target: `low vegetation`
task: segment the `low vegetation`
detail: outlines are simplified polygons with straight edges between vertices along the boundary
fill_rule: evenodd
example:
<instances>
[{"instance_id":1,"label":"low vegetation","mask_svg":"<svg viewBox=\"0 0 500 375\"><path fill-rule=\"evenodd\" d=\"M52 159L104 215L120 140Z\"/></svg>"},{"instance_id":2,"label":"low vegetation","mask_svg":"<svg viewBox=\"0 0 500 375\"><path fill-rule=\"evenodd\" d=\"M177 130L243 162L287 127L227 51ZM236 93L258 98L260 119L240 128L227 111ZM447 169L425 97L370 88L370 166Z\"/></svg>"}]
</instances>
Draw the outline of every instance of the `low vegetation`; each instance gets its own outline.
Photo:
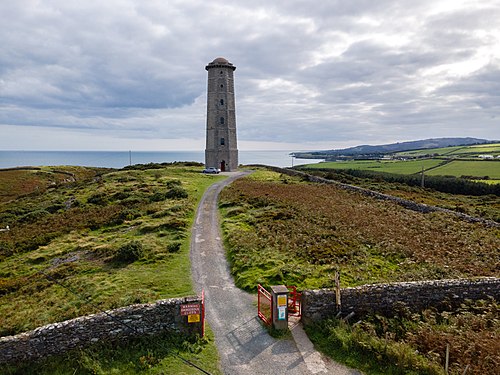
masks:
<instances>
[{"instance_id":1,"label":"low vegetation","mask_svg":"<svg viewBox=\"0 0 500 375\"><path fill-rule=\"evenodd\" d=\"M500 183L489 187L483 179L480 184L470 180L448 177L425 177L425 187L421 188L421 176L415 175L400 175L360 170L306 169L301 169L307 173L332 180L362 187L417 202L440 207L467 214L472 216L500 222L500 201L498 197L500 193ZM466 195L470 192L474 195Z\"/></svg>"},{"instance_id":2,"label":"low vegetation","mask_svg":"<svg viewBox=\"0 0 500 375\"><path fill-rule=\"evenodd\" d=\"M305 183L297 179L269 172L257 172L250 177L238 180L222 192L220 204L224 218L223 226L232 269L237 285L248 290L253 290L257 284L290 284L305 288L331 287L333 272L341 270L344 287L374 282L418 280L498 275L498 265L491 261L500 257L500 229L460 221L453 216L442 213L421 214L385 201L380 201L330 185Z\"/></svg>"},{"instance_id":3,"label":"low vegetation","mask_svg":"<svg viewBox=\"0 0 500 375\"><path fill-rule=\"evenodd\" d=\"M324 321L307 328L307 332L318 348L332 357L369 374L425 374L434 375L445 374L446 360L446 351L448 346L448 374L495 374L500 365L500 332L499 307L496 301L480 301L476 303L468 302L456 311L447 311L439 312L429 309L413 315L403 308L393 318L387 318L377 315L371 315L354 325L335 319Z\"/></svg>"},{"instance_id":4,"label":"low vegetation","mask_svg":"<svg viewBox=\"0 0 500 375\"><path fill-rule=\"evenodd\" d=\"M266 286L279 284L296 285L300 289L332 287L334 272L340 270L342 287L382 282L486 276L498 276L498 260L500 256L500 229L464 222L451 215L441 213L421 214L385 201L380 201L330 185L310 183L278 173L262 170L236 181L221 193L220 207L223 218L223 229L232 271L237 285L254 292L258 283ZM335 320L310 328L309 335L322 350L340 360L374 374L443 374L443 343L450 343L454 373L462 373L468 363L470 370L491 369L499 362L497 341L500 336L498 307L495 301L476 306L465 306L458 312L438 313L430 310L417 316L403 311L393 320L374 315L353 327ZM475 338L482 343L475 346L470 344ZM483 346L491 346L491 350L483 350ZM395 363L388 371L387 363Z\"/></svg>"},{"instance_id":5,"label":"low vegetation","mask_svg":"<svg viewBox=\"0 0 500 375\"><path fill-rule=\"evenodd\" d=\"M0 229L9 226L10 230L0 232L0 336L16 334L46 324L98 312L95 307L104 310L136 303L146 303L161 299L193 294L190 275L189 250L189 232L195 208L205 189L222 176L208 176L200 173L200 166L175 163L170 165L140 165L121 170L100 171L79 169L81 177L37 189L29 193L24 186L41 186L38 173L30 170L17 171L17 181L26 181L21 184L5 183L12 175L0 170L0 196L7 197L7 190L11 197L0 205Z\"/></svg>"}]
</instances>

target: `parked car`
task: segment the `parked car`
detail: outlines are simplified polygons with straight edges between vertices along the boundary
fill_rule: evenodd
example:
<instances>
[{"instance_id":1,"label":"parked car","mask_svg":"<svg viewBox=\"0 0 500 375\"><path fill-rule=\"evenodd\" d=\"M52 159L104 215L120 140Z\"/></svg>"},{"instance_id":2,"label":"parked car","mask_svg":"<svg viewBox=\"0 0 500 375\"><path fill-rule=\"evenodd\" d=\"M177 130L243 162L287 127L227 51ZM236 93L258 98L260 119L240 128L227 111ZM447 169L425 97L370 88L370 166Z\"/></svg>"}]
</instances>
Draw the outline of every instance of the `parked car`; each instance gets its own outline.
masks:
<instances>
[{"instance_id":1,"label":"parked car","mask_svg":"<svg viewBox=\"0 0 500 375\"><path fill-rule=\"evenodd\" d=\"M219 174L221 172L220 169L213 167L209 167L207 168L206 168L202 171L203 173L212 174Z\"/></svg>"}]
</instances>

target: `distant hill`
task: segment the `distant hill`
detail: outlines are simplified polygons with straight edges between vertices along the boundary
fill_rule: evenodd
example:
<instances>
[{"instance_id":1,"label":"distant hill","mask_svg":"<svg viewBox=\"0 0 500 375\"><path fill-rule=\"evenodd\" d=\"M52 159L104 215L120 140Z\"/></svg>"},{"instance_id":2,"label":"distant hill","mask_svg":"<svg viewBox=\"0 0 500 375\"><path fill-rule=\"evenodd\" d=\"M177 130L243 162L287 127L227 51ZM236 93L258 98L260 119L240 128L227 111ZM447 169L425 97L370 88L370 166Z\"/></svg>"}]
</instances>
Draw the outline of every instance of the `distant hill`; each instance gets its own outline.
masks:
<instances>
[{"instance_id":1,"label":"distant hill","mask_svg":"<svg viewBox=\"0 0 500 375\"><path fill-rule=\"evenodd\" d=\"M378 154L376 155L414 150L428 149L455 146L465 146L469 145L491 143L496 142L490 140L466 137L468 138L434 138L422 140L404 142L382 145L363 145L342 149L337 149L321 151L316 151L300 153L294 153L295 157L316 158L323 158L342 155L347 156L372 155Z\"/></svg>"}]
</instances>

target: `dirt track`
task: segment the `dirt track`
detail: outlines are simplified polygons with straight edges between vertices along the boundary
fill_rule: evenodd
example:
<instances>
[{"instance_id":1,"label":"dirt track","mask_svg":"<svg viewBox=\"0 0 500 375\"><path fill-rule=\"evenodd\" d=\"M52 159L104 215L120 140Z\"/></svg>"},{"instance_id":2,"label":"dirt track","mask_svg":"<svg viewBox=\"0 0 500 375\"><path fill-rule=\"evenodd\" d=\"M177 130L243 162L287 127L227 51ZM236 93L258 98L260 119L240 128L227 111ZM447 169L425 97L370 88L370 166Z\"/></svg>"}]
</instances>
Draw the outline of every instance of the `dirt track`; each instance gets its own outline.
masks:
<instances>
[{"instance_id":1,"label":"dirt track","mask_svg":"<svg viewBox=\"0 0 500 375\"><path fill-rule=\"evenodd\" d=\"M317 361L319 354L313 350L304 350L302 343L296 343L292 338L284 339L273 339L267 332L257 316L256 297L235 287L226 259L220 232L217 207L217 199L221 189L236 179L250 172L237 172L228 174L228 178L211 186L204 195L198 209L192 232L191 257L193 278L197 292L205 291L206 311L206 318L215 335L215 340L221 359L221 366L224 374L359 374L331 362Z\"/></svg>"}]
</instances>

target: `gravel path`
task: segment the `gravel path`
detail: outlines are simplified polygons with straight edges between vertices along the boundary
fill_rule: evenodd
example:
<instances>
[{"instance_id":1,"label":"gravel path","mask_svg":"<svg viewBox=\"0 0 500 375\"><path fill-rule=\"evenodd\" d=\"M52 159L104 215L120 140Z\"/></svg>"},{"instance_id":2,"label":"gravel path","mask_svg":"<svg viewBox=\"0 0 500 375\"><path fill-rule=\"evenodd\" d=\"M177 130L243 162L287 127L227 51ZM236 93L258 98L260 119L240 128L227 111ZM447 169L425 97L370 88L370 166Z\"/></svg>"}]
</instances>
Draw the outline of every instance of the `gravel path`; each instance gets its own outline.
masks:
<instances>
[{"instance_id":1,"label":"gravel path","mask_svg":"<svg viewBox=\"0 0 500 375\"><path fill-rule=\"evenodd\" d=\"M224 374L359 374L327 361L326 365L317 352L310 349L304 350L308 340L305 334L293 332L293 336L307 341L296 342L292 339L273 339L267 332L257 316L256 297L235 287L225 256L220 231L217 207L217 199L222 188L238 178L251 172L234 172L225 180L214 184L206 192L199 206L192 232L191 257L193 278L197 292L205 291L206 317L215 335L215 342L218 349ZM308 360L308 355L314 355L315 361Z\"/></svg>"}]
</instances>

